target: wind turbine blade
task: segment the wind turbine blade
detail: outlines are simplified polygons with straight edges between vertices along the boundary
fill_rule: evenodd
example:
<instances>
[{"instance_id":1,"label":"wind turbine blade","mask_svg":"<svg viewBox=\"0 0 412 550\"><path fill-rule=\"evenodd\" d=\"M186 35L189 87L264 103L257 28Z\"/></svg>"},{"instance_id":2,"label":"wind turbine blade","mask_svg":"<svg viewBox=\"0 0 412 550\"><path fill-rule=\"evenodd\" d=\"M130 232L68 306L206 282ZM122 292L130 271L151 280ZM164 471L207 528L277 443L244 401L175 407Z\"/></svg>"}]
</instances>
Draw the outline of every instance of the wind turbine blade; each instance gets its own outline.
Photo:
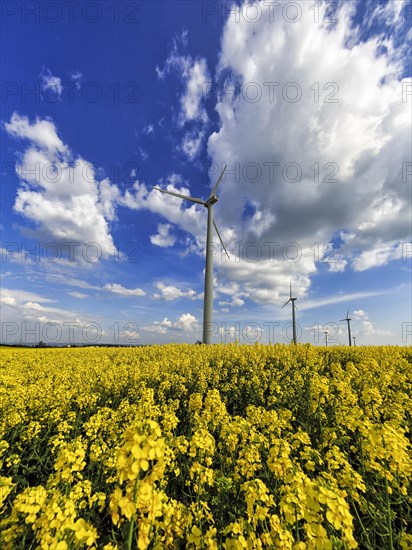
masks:
<instances>
[{"instance_id":1,"label":"wind turbine blade","mask_svg":"<svg viewBox=\"0 0 412 550\"><path fill-rule=\"evenodd\" d=\"M346 318L348 318L349 314L350 307L348 307L347 315Z\"/></svg>"},{"instance_id":2,"label":"wind turbine blade","mask_svg":"<svg viewBox=\"0 0 412 550\"><path fill-rule=\"evenodd\" d=\"M292 298L292 288L291 279L290 282L290 298Z\"/></svg>"},{"instance_id":3,"label":"wind turbine blade","mask_svg":"<svg viewBox=\"0 0 412 550\"><path fill-rule=\"evenodd\" d=\"M340 322L346 321L346 319L341 319Z\"/></svg>"},{"instance_id":4,"label":"wind turbine blade","mask_svg":"<svg viewBox=\"0 0 412 550\"><path fill-rule=\"evenodd\" d=\"M225 171L226 171L227 167L226 164L220 176L212 190L209 196L209 199L214 195L218 187L223 176Z\"/></svg>"},{"instance_id":5,"label":"wind turbine blade","mask_svg":"<svg viewBox=\"0 0 412 550\"><path fill-rule=\"evenodd\" d=\"M292 300L289 299L282 307L282 309Z\"/></svg>"},{"instance_id":6,"label":"wind turbine blade","mask_svg":"<svg viewBox=\"0 0 412 550\"><path fill-rule=\"evenodd\" d=\"M153 189L155 189L163 193L190 201L198 204L205 205L205 203L203 200L180 194L164 190L157 187L153 187Z\"/></svg>"},{"instance_id":7,"label":"wind turbine blade","mask_svg":"<svg viewBox=\"0 0 412 550\"><path fill-rule=\"evenodd\" d=\"M228 258L229 260L230 258L230 257L227 250L222 238L220 234L216 224L214 220L213 219L213 224L220 241L222 245L222 246L225 251Z\"/></svg>"}]
</instances>

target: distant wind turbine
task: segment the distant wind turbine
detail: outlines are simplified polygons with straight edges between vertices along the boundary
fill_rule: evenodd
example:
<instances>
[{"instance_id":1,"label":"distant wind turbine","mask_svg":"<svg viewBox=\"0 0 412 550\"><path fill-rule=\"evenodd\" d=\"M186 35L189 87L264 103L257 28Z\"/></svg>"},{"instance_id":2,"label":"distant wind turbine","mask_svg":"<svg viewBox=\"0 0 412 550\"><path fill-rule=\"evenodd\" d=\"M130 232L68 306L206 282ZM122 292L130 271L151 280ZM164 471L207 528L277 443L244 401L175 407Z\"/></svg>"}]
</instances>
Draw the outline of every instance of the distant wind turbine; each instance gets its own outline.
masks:
<instances>
[{"instance_id":1,"label":"distant wind turbine","mask_svg":"<svg viewBox=\"0 0 412 550\"><path fill-rule=\"evenodd\" d=\"M328 331L324 331L325 336L326 348L328 345Z\"/></svg>"},{"instance_id":2,"label":"distant wind turbine","mask_svg":"<svg viewBox=\"0 0 412 550\"><path fill-rule=\"evenodd\" d=\"M354 345L356 348L356 336L353 336Z\"/></svg>"},{"instance_id":3,"label":"distant wind turbine","mask_svg":"<svg viewBox=\"0 0 412 550\"><path fill-rule=\"evenodd\" d=\"M290 280L290 296L289 300L281 307L284 308L290 301L292 304L292 316L293 336L293 343L295 344L297 343L296 332L296 330L295 308L297 309L295 302L298 298L292 297L292 285Z\"/></svg>"},{"instance_id":4,"label":"distant wind turbine","mask_svg":"<svg viewBox=\"0 0 412 550\"><path fill-rule=\"evenodd\" d=\"M346 318L340 320L341 322L346 320L348 328L348 332L349 346L352 346L351 336L351 332L350 325L351 318L349 318L349 309L351 308L348 308Z\"/></svg>"},{"instance_id":5,"label":"distant wind turbine","mask_svg":"<svg viewBox=\"0 0 412 550\"><path fill-rule=\"evenodd\" d=\"M213 293L213 227L215 230L226 254L230 258L225 245L223 241L213 217L213 205L219 200L216 191L227 167L226 165L206 201L188 196L168 191L155 187L153 188L162 192L162 193L178 197L204 206L208 210L207 227L206 252L205 283L204 288L203 335L203 343L208 344L212 344Z\"/></svg>"}]
</instances>

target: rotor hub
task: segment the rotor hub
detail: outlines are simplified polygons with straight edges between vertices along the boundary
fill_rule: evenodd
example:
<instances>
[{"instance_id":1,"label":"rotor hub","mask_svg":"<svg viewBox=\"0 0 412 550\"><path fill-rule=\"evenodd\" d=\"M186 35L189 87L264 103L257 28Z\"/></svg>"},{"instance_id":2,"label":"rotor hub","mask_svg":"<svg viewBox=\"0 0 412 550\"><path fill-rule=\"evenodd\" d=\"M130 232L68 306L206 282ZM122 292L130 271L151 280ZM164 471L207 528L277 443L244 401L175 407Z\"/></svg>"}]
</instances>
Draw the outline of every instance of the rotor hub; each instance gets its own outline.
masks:
<instances>
[{"instance_id":1,"label":"rotor hub","mask_svg":"<svg viewBox=\"0 0 412 550\"><path fill-rule=\"evenodd\" d=\"M218 200L218 196L215 194L214 194L206 201L205 205L207 208L207 206L215 204Z\"/></svg>"}]
</instances>

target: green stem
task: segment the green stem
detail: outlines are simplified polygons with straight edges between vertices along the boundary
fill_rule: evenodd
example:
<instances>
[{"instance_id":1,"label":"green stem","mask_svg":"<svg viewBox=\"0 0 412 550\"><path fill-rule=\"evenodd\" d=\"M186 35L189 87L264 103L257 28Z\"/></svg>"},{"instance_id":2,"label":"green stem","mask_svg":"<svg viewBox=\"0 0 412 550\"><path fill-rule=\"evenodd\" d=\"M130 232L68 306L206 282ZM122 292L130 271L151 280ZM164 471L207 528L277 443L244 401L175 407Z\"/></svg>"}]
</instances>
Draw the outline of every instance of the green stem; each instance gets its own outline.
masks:
<instances>
[{"instance_id":1,"label":"green stem","mask_svg":"<svg viewBox=\"0 0 412 550\"><path fill-rule=\"evenodd\" d=\"M391 511L390 498L388 488L388 481L386 477L385 476L386 494L386 501L387 509L386 507L387 517L388 530L389 538L389 548L390 550L394 550L393 543L393 535L392 528Z\"/></svg>"},{"instance_id":2,"label":"green stem","mask_svg":"<svg viewBox=\"0 0 412 550\"><path fill-rule=\"evenodd\" d=\"M296 538L297 542L300 542L299 526L298 525L297 510L296 505L294 502L295 514L295 524Z\"/></svg>"},{"instance_id":3,"label":"green stem","mask_svg":"<svg viewBox=\"0 0 412 550\"><path fill-rule=\"evenodd\" d=\"M128 535L127 546L127 550L131 550L132 545L132 541L134 529L135 518L135 514L134 513L130 522ZM134 505L136 501L137 486L138 484L138 477L136 477L135 486L134 484L133 500Z\"/></svg>"},{"instance_id":4,"label":"green stem","mask_svg":"<svg viewBox=\"0 0 412 550\"><path fill-rule=\"evenodd\" d=\"M359 523L361 527L363 533L365 537L367 542L367 546L369 550L373 550L373 548L370 542L368 534L359 515L357 508L354 501L352 503Z\"/></svg>"}]
</instances>

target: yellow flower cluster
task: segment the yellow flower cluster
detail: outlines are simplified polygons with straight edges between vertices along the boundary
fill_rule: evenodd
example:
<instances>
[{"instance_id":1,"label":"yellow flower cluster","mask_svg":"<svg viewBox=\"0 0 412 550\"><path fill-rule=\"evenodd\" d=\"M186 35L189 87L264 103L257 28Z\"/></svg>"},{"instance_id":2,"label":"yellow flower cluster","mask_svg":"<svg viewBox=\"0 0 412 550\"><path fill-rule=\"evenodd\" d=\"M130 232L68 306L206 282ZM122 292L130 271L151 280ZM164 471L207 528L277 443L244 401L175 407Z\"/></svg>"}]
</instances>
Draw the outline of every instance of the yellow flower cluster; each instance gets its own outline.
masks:
<instances>
[{"instance_id":1,"label":"yellow flower cluster","mask_svg":"<svg viewBox=\"0 0 412 550\"><path fill-rule=\"evenodd\" d=\"M244 346L232 344L211 346L171 345L142 348L4 349L0 375L0 545L2 549L79 550L84 548L110 550L181 548L210 549L348 550L358 548L412 549L411 437L412 423L412 349L399 347L315 348L309 345L266 345Z\"/></svg>"}]
</instances>

